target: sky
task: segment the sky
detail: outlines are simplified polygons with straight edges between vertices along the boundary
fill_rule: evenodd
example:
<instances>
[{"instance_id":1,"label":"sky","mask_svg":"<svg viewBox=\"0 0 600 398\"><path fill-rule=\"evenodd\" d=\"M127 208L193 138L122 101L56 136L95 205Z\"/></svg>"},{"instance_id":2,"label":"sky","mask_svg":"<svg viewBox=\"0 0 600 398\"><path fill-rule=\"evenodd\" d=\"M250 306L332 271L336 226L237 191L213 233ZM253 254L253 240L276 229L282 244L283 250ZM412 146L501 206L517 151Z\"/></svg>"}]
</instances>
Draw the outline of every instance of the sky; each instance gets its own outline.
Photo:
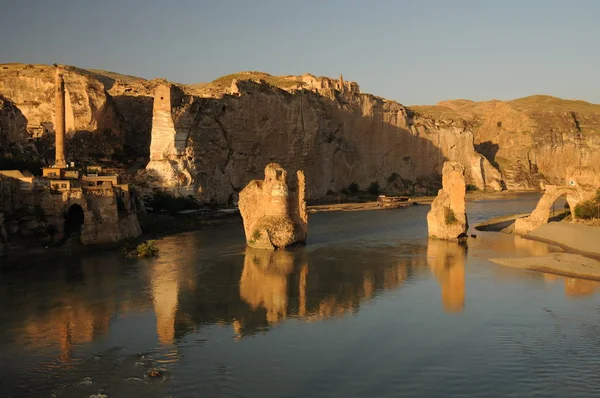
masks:
<instances>
[{"instance_id":1,"label":"sky","mask_svg":"<svg viewBox=\"0 0 600 398\"><path fill-rule=\"evenodd\" d=\"M406 104L433 104L443 100L463 98L477 101L495 99L508 100L535 94L545 94L600 103L600 0L359 0L88 0L0 0L0 63L58 63L113 71L148 78L162 77L180 83L208 82L226 74L250 70L280 75L309 73L359 82L361 90Z\"/></svg>"}]
</instances>

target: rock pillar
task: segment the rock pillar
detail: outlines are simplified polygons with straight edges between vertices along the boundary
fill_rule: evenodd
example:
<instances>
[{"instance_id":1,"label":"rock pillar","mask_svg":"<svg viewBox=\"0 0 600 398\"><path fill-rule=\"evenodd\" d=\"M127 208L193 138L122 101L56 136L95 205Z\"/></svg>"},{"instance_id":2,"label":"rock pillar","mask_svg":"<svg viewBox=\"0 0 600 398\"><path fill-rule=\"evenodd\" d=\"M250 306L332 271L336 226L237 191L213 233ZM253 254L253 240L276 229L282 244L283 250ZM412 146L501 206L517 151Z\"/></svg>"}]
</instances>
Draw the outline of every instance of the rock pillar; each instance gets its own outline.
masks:
<instances>
[{"instance_id":1,"label":"rock pillar","mask_svg":"<svg viewBox=\"0 0 600 398\"><path fill-rule=\"evenodd\" d=\"M55 82L56 89L55 94L55 167L62 168L66 168L67 166L65 158L64 149L65 125L66 125L65 116L65 89L63 76L59 68L57 68Z\"/></svg>"},{"instance_id":2,"label":"rock pillar","mask_svg":"<svg viewBox=\"0 0 600 398\"><path fill-rule=\"evenodd\" d=\"M281 248L306 241L307 229L306 205L304 200L305 188L304 174L301 172L297 173L297 185L292 191L295 195L290 194L287 178L287 173L279 164L271 163L265 167L265 180L252 180L239 194L239 208L243 219L246 239L249 246L270 249Z\"/></svg>"},{"instance_id":3,"label":"rock pillar","mask_svg":"<svg viewBox=\"0 0 600 398\"><path fill-rule=\"evenodd\" d=\"M452 161L448 161L444 163L442 174L442 188L432 203L430 211L427 216L428 229L429 237L450 240L461 240L466 237L468 226L465 201L466 186L465 181L465 169L463 165L457 162Z\"/></svg>"}]
</instances>

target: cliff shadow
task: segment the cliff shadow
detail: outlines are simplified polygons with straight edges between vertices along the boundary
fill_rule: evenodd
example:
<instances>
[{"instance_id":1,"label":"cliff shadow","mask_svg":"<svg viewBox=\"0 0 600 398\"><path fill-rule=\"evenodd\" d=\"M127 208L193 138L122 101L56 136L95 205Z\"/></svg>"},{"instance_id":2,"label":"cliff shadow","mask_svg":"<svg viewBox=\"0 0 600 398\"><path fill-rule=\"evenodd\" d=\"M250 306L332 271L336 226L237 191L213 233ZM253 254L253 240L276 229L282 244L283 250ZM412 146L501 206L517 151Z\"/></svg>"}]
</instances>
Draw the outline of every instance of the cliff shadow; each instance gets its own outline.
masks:
<instances>
[{"instance_id":1,"label":"cliff shadow","mask_svg":"<svg viewBox=\"0 0 600 398\"><path fill-rule=\"evenodd\" d=\"M123 150L127 157L146 162L149 161L153 111L153 96L116 95L112 97L117 110L124 120L124 139Z\"/></svg>"},{"instance_id":2,"label":"cliff shadow","mask_svg":"<svg viewBox=\"0 0 600 398\"><path fill-rule=\"evenodd\" d=\"M479 153L485 157L493 166L499 169L499 165L496 161L496 156L499 150L499 145L491 141L485 141L478 144L474 144L475 151Z\"/></svg>"}]
</instances>

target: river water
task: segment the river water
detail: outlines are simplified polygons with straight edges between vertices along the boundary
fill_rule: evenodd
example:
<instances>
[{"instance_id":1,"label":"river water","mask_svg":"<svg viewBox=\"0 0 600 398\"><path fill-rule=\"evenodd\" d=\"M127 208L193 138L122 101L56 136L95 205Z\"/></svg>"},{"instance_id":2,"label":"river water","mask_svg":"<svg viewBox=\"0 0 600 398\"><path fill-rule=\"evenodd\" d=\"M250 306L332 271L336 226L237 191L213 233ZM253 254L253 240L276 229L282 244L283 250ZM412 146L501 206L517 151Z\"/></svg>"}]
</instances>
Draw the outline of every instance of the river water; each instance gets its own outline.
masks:
<instances>
[{"instance_id":1,"label":"river water","mask_svg":"<svg viewBox=\"0 0 600 398\"><path fill-rule=\"evenodd\" d=\"M600 304L599 283L501 267L487 260L491 257L543 254L558 248L500 233L480 232L465 245L426 239L426 214L430 206L417 206L407 209L311 214L308 246L288 251L269 252L246 249L240 224L166 237L159 242L159 258L127 261L114 252L72 258L56 263L26 267L0 276L0 397L52 396L61 397L359 397L391 396L414 397L533 397L597 396L600 389ZM469 202L467 207L471 225L495 216L531 211L540 195L521 195L516 199ZM161 371L158 377L146 376L152 370Z\"/></svg>"}]
</instances>

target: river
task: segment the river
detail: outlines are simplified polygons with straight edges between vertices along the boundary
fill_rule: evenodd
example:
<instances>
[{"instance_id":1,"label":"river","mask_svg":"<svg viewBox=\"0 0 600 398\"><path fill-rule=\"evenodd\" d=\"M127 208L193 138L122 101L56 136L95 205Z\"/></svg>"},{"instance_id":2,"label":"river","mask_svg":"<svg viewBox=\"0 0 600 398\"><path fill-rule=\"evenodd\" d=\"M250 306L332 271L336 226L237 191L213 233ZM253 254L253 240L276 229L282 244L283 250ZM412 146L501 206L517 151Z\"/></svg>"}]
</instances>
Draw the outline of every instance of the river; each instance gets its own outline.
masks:
<instances>
[{"instance_id":1,"label":"river","mask_svg":"<svg viewBox=\"0 0 600 398\"><path fill-rule=\"evenodd\" d=\"M600 388L600 304L599 283L502 267L487 260L491 257L543 254L559 248L497 232L480 232L465 245L427 239L426 216L428 205L405 209L349 212L324 212L310 215L308 245L303 248L273 252L245 249L242 225L230 225L167 237L159 241L160 255L153 259L127 260L115 252L73 257L57 263L38 262L0 276L0 397L52 396L59 397L373 397L380 396L409 397L543 397L596 396ZM513 199L470 201L467 207L470 225L496 216L532 211L540 195L525 194ZM146 376L152 370L159 370L158 378Z\"/></svg>"}]
</instances>

